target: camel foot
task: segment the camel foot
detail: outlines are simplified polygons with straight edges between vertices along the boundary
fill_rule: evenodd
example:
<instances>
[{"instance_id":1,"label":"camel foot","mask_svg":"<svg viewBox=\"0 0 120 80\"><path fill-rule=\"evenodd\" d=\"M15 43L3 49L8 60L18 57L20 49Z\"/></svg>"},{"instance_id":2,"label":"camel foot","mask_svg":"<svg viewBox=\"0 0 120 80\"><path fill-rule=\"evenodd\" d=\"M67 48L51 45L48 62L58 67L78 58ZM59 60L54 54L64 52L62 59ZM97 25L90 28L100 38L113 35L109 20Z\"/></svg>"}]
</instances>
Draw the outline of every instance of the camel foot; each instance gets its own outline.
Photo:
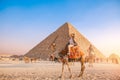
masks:
<instances>
[{"instance_id":1,"label":"camel foot","mask_svg":"<svg viewBox=\"0 0 120 80\"><path fill-rule=\"evenodd\" d=\"M59 76L59 78L62 78L64 76Z\"/></svg>"},{"instance_id":2,"label":"camel foot","mask_svg":"<svg viewBox=\"0 0 120 80\"><path fill-rule=\"evenodd\" d=\"M70 80L73 76L71 75L69 76Z\"/></svg>"},{"instance_id":3,"label":"camel foot","mask_svg":"<svg viewBox=\"0 0 120 80\"><path fill-rule=\"evenodd\" d=\"M78 77L82 77L83 73L80 73Z\"/></svg>"},{"instance_id":4,"label":"camel foot","mask_svg":"<svg viewBox=\"0 0 120 80\"><path fill-rule=\"evenodd\" d=\"M59 76L60 79L63 80L64 80L64 77L63 76Z\"/></svg>"}]
</instances>

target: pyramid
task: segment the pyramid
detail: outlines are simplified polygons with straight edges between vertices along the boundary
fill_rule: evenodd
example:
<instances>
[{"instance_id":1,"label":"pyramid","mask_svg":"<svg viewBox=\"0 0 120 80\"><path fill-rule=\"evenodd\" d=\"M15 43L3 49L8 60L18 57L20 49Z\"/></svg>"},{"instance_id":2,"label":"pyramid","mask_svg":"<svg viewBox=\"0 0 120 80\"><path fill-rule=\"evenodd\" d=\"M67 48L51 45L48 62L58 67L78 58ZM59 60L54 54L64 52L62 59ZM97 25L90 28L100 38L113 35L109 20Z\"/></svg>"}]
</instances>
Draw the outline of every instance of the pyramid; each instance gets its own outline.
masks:
<instances>
[{"instance_id":1,"label":"pyramid","mask_svg":"<svg viewBox=\"0 0 120 80\"><path fill-rule=\"evenodd\" d=\"M113 64L114 63L116 63L120 64L120 57L117 55L113 53L113 54L110 55L108 59L110 60L114 60ZM115 60L116 60L116 61L115 62Z\"/></svg>"},{"instance_id":2,"label":"pyramid","mask_svg":"<svg viewBox=\"0 0 120 80\"><path fill-rule=\"evenodd\" d=\"M80 47L82 51L86 54L87 52L87 50L89 46L91 43L80 33L69 23L66 23L64 24L54 32L51 34L37 45L31 49L28 53L25 54L25 56L30 57L40 58L44 60L46 60L49 56L49 54L53 53L51 49L49 47L53 42L56 43L56 49L58 53L62 51L68 43L70 34L74 33L75 35L75 40ZM94 52L95 50L95 56L96 54L99 58L100 57L104 58L104 55L94 46L93 45Z\"/></svg>"}]
</instances>

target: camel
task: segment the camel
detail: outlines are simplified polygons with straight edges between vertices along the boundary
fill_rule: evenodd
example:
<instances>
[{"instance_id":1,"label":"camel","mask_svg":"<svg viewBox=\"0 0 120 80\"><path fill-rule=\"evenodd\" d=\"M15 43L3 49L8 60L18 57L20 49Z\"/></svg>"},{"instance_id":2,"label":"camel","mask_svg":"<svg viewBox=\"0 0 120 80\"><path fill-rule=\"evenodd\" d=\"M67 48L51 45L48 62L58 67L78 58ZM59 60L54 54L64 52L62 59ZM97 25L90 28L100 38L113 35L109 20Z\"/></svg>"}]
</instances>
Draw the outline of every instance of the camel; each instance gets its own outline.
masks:
<instances>
[{"instance_id":1,"label":"camel","mask_svg":"<svg viewBox=\"0 0 120 80\"><path fill-rule=\"evenodd\" d=\"M95 54L91 53L94 52L95 52L91 44L90 45L87 51L88 51L88 57L87 55L85 59L87 60L85 61L89 63L89 67L93 67L93 63L95 59Z\"/></svg>"},{"instance_id":2,"label":"camel","mask_svg":"<svg viewBox=\"0 0 120 80\"><path fill-rule=\"evenodd\" d=\"M50 54L49 60L52 61L54 61L55 57L54 54Z\"/></svg>"},{"instance_id":3,"label":"camel","mask_svg":"<svg viewBox=\"0 0 120 80\"><path fill-rule=\"evenodd\" d=\"M30 62L30 58L25 56L23 59L25 63L29 63Z\"/></svg>"},{"instance_id":4,"label":"camel","mask_svg":"<svg viewBox=\"0 0 120 80\"><path fill-rule=\"evenodd\" d=\"M32 58L30 59L32 64L33 61L35 63L37 60L37 58Z\"/></svg>"},{"instance_id":5,"label":"camel","mask_svg":"<svg viewBox=\"0 0 120 80\"><path fill-rule=\"evenodd\" d=\"M81 51L79 46L77 46L71 47L71 54L70 55L66 54L68 53L68 45L66 45L65 49L60 52L59 55L60 56L58 60L60 60L62 63L62 72L60 78L65 78L63 77L64 75L64 67L66 64L70 74L70 78L72 78L72 74L71 70L69 66L69 62L73 60L75 61L79 61L81 64L81 65L80 69L81 67L80 71L81 70L79 75L77 76L80 77L83 75L85 69L85 65L84 64L85 60L83 52Z\"/></svg>"},{"instance_id":6,"label":"camel","mask_svg":"<svg viewBox=\"0 0 120 80\"><path fill-rule=\"evenodd\" d=\"M33 63L31 62L36 62L37 59L35 58L31 58L24 56L24 62L27 63L31 63L29 62Z\"/></svg>"},{"instance_id":7,"label":"camel","mask_svg":"<svg viewBox=\"0 0 120 80\"><path fill-rule=\"evenodd\" d=\"M93 65L95 58L94 56L86 56L85 59L85 63L89 62L88 63L89 65L87 66L92 67L93 67Z\"/></svg>"}]
</instances>

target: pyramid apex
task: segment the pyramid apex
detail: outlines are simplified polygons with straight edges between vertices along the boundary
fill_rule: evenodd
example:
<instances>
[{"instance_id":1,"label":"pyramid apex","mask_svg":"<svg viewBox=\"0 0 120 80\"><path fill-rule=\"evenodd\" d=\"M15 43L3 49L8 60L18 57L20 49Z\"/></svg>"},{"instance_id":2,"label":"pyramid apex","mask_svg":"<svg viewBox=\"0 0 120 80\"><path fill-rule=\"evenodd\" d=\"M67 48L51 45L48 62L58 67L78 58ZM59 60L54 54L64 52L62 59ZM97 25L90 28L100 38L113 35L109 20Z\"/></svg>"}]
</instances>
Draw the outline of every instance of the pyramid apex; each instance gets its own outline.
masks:
<instances>
[{"instance_id":1,"label":"pyramid apex","mask_svg":"<svg viewBox=\"0 0 120 80\"><path fill-rule=\"evenodd\" d=\"M69 28L73 26L68 22L65 22L60 28L66 28L64 27Z\"/></svg>"},{"instance_id":2,"label":"pyramid apex","mask_svg":"<svg viewBox=\"0 0 120 80\"><path fill-rule=\"evenodd\" d=\"M70 28L73 27L71 23L67 22L65 22L62 26Z\"/></svg>"},{"instance_id":3,"label":"pyramid apex","mask_svg":"<svg viewBox=\"0 0 120 80\"><path fill-rule=\"evenodd\" d=\"M69 24L69 22L65 22L65 24Z\"/></svg>"},{"instance_id":4,"label":"pyramid apex","mask_svg":"<svg viewBox=\"0 0 120 80\"><path fill-rule=\"evenodd\" d=\"M65 24L70 25L72 25L68 22L65 22Z\"/></svg>"}]
</instances>

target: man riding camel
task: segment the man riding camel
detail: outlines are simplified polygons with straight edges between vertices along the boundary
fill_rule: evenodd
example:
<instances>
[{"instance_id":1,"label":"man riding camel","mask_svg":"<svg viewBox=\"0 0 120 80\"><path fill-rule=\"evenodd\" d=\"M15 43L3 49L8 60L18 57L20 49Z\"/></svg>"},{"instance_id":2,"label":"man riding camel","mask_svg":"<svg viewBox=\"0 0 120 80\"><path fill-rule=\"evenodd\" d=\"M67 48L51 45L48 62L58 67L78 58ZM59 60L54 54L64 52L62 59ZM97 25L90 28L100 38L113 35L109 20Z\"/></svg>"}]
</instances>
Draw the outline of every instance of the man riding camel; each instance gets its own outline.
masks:
<instances>
[{"instance_id":1,"label":"man riding camel","mask_svg":"<svg viewBox=\"0 0 120 80\"><path fill-rule=\"evenodd\" d=\"M73 32L70 36L68 48L68 55L70 55L70 51L72 47L77 46L77 44L74 38L75 38L75 34Z\"/></svg>"}]
</instances>

